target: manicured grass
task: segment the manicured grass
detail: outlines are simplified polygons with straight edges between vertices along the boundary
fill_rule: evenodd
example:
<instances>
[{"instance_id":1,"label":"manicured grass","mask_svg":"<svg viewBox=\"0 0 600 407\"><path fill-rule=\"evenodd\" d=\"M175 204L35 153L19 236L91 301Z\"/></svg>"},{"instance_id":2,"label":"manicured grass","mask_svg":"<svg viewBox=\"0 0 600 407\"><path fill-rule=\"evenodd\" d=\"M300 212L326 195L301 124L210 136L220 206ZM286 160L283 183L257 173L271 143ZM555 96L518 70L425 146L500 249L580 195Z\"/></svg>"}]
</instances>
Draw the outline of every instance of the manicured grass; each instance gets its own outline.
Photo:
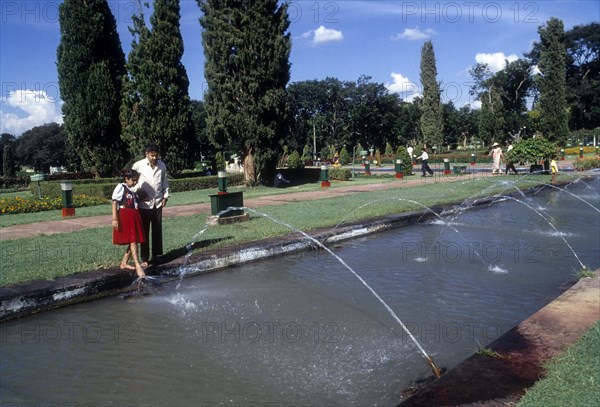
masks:
<instances>
[{"instance_id":1,"label":"manicured grass","mask_svg":"<svg viewBox=\"0 0 600 407\"><path fill-rule=\"evenodd\" d=\"M0 217L0 227L17 225L62 219L62 210L52 210L43 212L12 214L5 214ZM321 189L320 184L314 183L280 189L264 187L247 188L245 187L234 187L228 188L229 192L243 191L246 199L269 195L318 190ZM173 193L169 201L169 206L185 205L203 203L210 203L209 195L216 193L214 189L201 190ZM376 182L379 183L398 182L391 177L378 176L369 178L365 177L355 178L354 180L345 182L332 182L331 187L336 188L351 185L362 185ZM76 208L76 216L81 217L105 215L111 215L110 201L107 200L106 205L102 205L80 208ZM31 196L31 192L21 192L17 195L22 197ZM0 196L9 196L2 193Z\"/></svg>"},{"instance_id":2,"label":"manicured grass","mask_svg":"<svg viewBox=\"0 0 600 407\"><path fill-rule=\"evenodd\" d=\"M518 407L533 407L544 406L569 407L600 406L600 320L582 336L575 345L569 348L562 354L556 357L546 364L547 374L546 378L537 382L532 388L528 389L525 395L518 404Z\"/></svg>"},{"instance_id":3,"label":"manicured grass","mask_svg":"<svg viewBox=\"0 0 600 407\"><path fill-rule=\"evenodd\" d=\"M395 213L418 209L436 204L456 202L483 195L489 195L503 191L510 192L514 190L507 181L515 177L497 177L470 179L466 179L448 183L426 183L406 188L401 188L292 203L280 206L263 207L259 210L304 231ZM80 231L53 235L43 235L33 238L9 240L0 242L0 261L2 265L0 276L0 286L4 286L37 279L52 279L57 277L104 267L113 267L118 264L124 248L111 245L111 230L108 226ZM210 242L209 249L290 233L285 227L263 217L252 214L251 221L245 223L208 228L199 239L204 242ZM165 254L177 257L185 255L185 247L205 225L207 215L165 219L163 227L165 246ZM523 188L546 182L548 177L532 178L528 177L518 184ZM189 199L188 193L183 193L182 201ZM258 193L282 190L269 189ZM197 200L203 194L195 192Z\"/></svg>"}]
</instances>

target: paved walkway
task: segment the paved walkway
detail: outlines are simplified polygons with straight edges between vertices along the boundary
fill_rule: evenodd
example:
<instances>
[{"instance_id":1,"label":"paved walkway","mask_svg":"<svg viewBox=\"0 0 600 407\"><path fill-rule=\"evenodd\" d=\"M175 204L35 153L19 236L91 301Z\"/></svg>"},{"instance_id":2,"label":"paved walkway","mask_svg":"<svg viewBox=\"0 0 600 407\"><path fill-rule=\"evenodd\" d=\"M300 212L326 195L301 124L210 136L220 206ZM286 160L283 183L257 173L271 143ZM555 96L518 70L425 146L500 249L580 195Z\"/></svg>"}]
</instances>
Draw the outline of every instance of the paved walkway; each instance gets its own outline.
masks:
<instances>
[{"instance_id":1,"label":"paved walkway","mask_svg":"<svg viewBox=\"0 0 600 407\"><path fill-rule=\"evenodd\" d=\"M486 176L490 176L489 173L481 173L469 174L461 176L451 175L446 176L436 173L434 177L427 177L423 178L418 175L412 176L396 182L377 183L328 188L311 191L278 194L265 196L244 200L244 205L253 208L276 205L282 205L293 202L299 202L317 199L324 199L356 193L394 189L434 183L446 183L466 180ZM10 226L0 228L0 241L14 239L37 236L42 234L47 235L78 231L85 229L107 226L111 224L111 216L108 212L107 215L86 217L75 217L58 220ZM165 218L196 215L211 212L210 202L195 204L172 206L165 207L163 214Z\"/></svg>"}]
</instances>

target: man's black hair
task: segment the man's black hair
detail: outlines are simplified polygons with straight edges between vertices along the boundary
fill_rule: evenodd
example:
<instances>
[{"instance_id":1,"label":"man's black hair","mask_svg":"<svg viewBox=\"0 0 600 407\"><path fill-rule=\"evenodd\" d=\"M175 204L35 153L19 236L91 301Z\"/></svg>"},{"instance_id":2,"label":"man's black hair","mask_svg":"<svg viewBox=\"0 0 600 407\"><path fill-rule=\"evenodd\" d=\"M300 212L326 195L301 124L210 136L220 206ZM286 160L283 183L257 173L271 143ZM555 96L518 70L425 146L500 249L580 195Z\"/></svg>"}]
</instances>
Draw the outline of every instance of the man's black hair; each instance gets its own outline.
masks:
<instances>
[{"instance_id":1,"label":"man's black hair","mask_svg":"<svg viewBox=\"0 0 600 407\"><path fill-rule=\"evenodd\" d=\"M160 150L156 143L151 143L147 145L145 149L145 153L156 152L156 153L160 153Z\"/></svg>"}]
</instances>

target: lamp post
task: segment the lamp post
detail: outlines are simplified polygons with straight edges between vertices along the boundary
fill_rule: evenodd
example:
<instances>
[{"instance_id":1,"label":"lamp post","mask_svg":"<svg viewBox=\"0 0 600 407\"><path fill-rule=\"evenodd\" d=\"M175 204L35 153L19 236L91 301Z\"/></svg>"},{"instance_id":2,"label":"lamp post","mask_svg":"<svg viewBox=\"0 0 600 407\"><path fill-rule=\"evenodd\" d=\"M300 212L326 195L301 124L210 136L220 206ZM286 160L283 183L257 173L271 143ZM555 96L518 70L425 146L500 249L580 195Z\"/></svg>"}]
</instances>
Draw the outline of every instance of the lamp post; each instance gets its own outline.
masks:
<instances>
[{"instance_id":1,"label":"lamp post","mask_svg":"<svg viewBox=\"0 0 600 407\"><path fill-rule=\"evenodd\" d=\"M72 182L68 181L61 181L60 185L61 185L62 209L62 217L67 217L75 215L75 209L73 203L73 197L72 192L73 186Z\"/></svg>"},{"instance_id":2,"label":"lamp post","mask_svg":"<svg viewBox=\"0 0 600 407\"><path fill-rule=\"evenodd\" d=\"M218 171L218 195L223 195L228 194L227 189L227 176L226 171Z\"/></svg>"},{"instance_id":3,"label":"lamp post","mask_svg":"<svg viewBox=\"0 0 600 407\"><path fill-rule=\"evenodd\" d=\"M403 160L401 159L396 159L395 166L395 177L398 179L402 179L403 177L403 173L402 168Z\"/></svg>"},{"instance_id":4,"label":"lamp post","mask_svg":"<svg viewBox=\"0 0 600 407\"><path fill-rule=\"evenodd\" d=\"M321 168L320 175L321 187L324 188L330 187L330 183L328 175L328 166L326 165L322 165Z\"/></svg>"}]
</instances>

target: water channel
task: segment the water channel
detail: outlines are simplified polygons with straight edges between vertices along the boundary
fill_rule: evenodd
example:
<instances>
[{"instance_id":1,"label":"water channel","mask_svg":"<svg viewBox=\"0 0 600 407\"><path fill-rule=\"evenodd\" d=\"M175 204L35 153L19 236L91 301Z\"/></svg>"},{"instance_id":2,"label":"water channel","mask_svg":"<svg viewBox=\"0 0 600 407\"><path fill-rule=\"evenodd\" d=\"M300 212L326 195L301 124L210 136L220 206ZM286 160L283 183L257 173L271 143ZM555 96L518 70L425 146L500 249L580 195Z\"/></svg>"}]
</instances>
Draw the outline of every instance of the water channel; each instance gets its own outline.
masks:
<instances>
[{"instance_id":1,"label":"water channel","mask_svg":"<svg viewBox=\"0 0 600 407\"><path fill-rule=\"evenodd\" d=\"M185 279L179 287L170 282L156 295L123 299L115 297L56 310L0 324L0 401L4 403L28 403L131 406L340 406L395 405L402 401L402 389L431 374L431 370L408 336L366 288L334 258L321 249L226 269L220 272ZM397 314L438 365L450 369L554 299L575 281L581 262L593 270L600 266L600 177L595 177L564 186L565 190L546 188L536 194L503 200L488 207L473 209L451 216L334 245L331 249L361 275Z\"/></svg>"}]
</instances>

